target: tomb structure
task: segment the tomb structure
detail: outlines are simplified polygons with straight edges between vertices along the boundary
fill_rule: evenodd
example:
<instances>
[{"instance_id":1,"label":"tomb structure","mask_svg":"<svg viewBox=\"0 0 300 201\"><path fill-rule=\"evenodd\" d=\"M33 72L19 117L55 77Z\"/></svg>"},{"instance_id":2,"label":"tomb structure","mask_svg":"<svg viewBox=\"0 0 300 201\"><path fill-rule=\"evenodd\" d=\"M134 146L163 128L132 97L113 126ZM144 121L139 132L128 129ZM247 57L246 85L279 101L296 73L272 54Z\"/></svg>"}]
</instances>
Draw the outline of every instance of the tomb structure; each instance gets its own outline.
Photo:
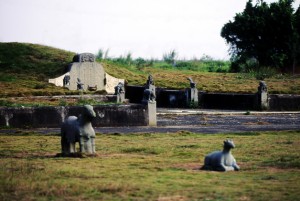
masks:
<instances>
[{"instance_id":1,"label":"tomb structure","mask_svg":"<svg viewBox=\"0 0 300 201\"><path fill-rule=\"evenodd\" d=\"M109 94L114 94L115 90L114 87L120 82L124 84L124 79L119 79L112 76L106 73L103 67L100 63L96 62L94 54L89 53L81 53L83 54L78 54L73 57L73 62L69 66L66 73L63 75L53 79L49 79L49 83L53 83L57 86L68 88L70 90L84 90L97 91L95 90L104 91L104 90Z\"/></svg>"}]
</instances>

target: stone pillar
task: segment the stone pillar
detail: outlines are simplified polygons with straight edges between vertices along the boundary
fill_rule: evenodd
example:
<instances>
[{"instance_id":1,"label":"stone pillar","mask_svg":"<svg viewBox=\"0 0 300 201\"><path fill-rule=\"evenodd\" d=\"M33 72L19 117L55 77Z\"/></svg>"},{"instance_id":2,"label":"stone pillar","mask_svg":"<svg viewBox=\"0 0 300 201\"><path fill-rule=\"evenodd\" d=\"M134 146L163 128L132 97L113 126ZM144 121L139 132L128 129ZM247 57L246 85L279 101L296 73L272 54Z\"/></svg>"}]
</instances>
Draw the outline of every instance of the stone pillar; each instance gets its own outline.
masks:
<instances>
[{"instance_id":1,"label":"stone pillar","mask_svg":"<svg viewBox=\"0 0 300 201\"><path fill-rule=\"evenodd\" d=\"M147 105L148 115L148 125L151 126L157 126L156 107L156 101L148 101Z\"/></svg>"},{"instance_id":2,"label":"stone pillar","mask_svg":"<svg viewBox=\"0 0 300 201\"><path fill-rule=\"evenodd\" d=\"M146 105L147 106L148 114L148 125L151 126L155 126L157 125L156 112L155 88L155 86L154 85L150 85L146 87L145 86L142 103Z\"/></svg>"},{"instance_id":3,"label":"stone pillar","mask_svg":"<svg viewBox=\"0 0 300 201\"><path fill-rule=\"evenodd\" d=\"M197 88L188 88L190 89L186 89L186 90L187 106L190 107L198 107L198 92Z\"/></svg>"},{"instance_id":4,"label":"stone pillar","mask_svg":"<svg viewBox=\"0 0 300 201\"><path fill-rule=\"evenodd\" d=\"M260 81L259 84L257 95L257 99L258 103L257 104L257 108L260 110L267 110L269 109L268 92L266 83L264 81Z\"/></svg>"},{"instance_id":5,"label":"stone pillar","mask_svg":"<svg viewBox=\"0 0 300 201\"><path fill-rule=\"evenodd\" d=\"M153 78L150 74L149 76L145 86L145 90L144 90L142 103L146 105L147 106L148 114L148 125L151 126L157 126L156 109L156 98L155 87L154 83Z\"/></svg>"}]
</instances>

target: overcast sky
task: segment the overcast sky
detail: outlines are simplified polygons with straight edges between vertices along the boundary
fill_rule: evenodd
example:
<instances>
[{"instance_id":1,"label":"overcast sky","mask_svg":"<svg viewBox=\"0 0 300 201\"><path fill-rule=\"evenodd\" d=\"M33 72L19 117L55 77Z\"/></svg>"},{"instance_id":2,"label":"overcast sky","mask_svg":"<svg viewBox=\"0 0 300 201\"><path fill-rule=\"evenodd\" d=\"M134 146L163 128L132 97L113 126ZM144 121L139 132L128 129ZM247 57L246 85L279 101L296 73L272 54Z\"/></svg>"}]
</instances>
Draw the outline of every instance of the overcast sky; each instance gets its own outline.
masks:
<instances>
[{"instance_id":1,"label":"overcast sky","mask_svg":"<svg viewBox=\"0 0 300 201\"><path fill-rule=\"evenodd\" d=\"M234 17L236 13L242 12L245 7L247 0L123 0L0 0L0 42L26 42L47 45L79 53L88 52L95 53L100 49L109 49L109 56L114 57L131 53L133 57L156 58L160 59L164 53L174 49L179 53L179 57L189 59L195 57L199 58L204 54L209 55L217 59L228 59L228 46L220 35L221 27ZM295 0L295 7L299 6L300 0ZM277 2L273 0L265 0L265 2Z\"/></svg>"}]
</instances>

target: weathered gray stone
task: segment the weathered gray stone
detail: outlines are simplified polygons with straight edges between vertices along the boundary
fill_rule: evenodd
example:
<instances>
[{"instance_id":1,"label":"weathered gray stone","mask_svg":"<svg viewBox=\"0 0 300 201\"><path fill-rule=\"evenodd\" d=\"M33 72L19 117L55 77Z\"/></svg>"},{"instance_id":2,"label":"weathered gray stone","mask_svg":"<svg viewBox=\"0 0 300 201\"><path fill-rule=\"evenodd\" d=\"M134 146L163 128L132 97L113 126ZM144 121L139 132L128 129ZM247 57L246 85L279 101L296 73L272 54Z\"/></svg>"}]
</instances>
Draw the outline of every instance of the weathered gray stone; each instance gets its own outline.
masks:
<instances>
[{"instance_id":1,"label":"weathered gray stone","mask_svg":"<svg viewBox=\"0 0 300 201\"><path fill-rule=\"evenodd\" d=\"M142 103L147 104L149 102L155 102L155 97L156 99L155 92L155 91L152 87L152 91L151 89L146 89L144 90Z\"/></svg>"},{"instance_id":2,"label":"weathered gray stone","mask_svg":"<svg viewBox=\"0 0 300 201\"><path fill-rule=\"evenodd\" d=\"M258 104L258 108L261 110L268 110L269 108L268 92L266 83L264 82L266 81L261 81L260 80L257 94Z\"/></svg>"},{"instance_id":3,"label":"weathered gray stone","mask_svg":"<svg viewBox=\"0 0 300 201\"><path fill-rule=\"evenodd\" d=\"M78 54L73 57L73 62L95 62L95 56L93 54L89 53L81 53L83 54Z\"/></svg>"},{"instance_id":4,"label":"weathered gray stone","mask_svg":"<svg viewBox=\"0 0 300 201\"><path fill-rule=\"evenodd\" d=\"M236 171L240 170L240 168L237 164L235 159L232 155L230 151L231 149L235 147L235 146L232 140L225 140L224 142L224 146L223 151L216 151L211 153L206 156L204 162L204 166L201 168L205 170L224 171L231 171L235 170Z\"/></svg>"},{"instance_id":5,"label":"weathered gray stone","mask_svg":"<svg viewBox=\"0 0 300 201\"><path fill-rule=\"evenodd\" d=\"M186 78L190 81L190 88L188 89L186 89L186 98L187 106L190 107L197 107L198 105L198 91L196 87L196 85L193 81L192 78L188 77L190 78Z\"/></svg>"},{"instance_id":6,"label":"weathered gray stone","mask_svg":"<svg viewBox=\"0 0 300 201\"><path fill-rule=\"evenodd\" d=\"M154 82L153 78L151 74L150 75L149 73L148 78L146 82L146 86L153 85L155 85Z\"/></svg>"},{"instance_id":7,"label":"weathered gray stone","mask_svg":"<svg viewBox=\"0 0 300 201\"><path fill-rule=\"evenodd\" d=\"M74 62L71 67L69 72L70 76L70 85L66 86L68 89L73 90L78 90L78 86L77 79L78 77L80 80L80 82L84 84L82 87L84 90L88 90L88 86L97 86L98 91L99 90L105 90L105 84L104 82L105 78L105 74L104 69L101 64L100 64L96 62Z\"/></svg>"},{"instance_id":8,"label":"weathered gray stone","mask_svg":"<svg viewBox=\"0 0 300 201\"><path fill-rule=\"evenodd\" d=\"M186 94L187 102L188 106L193 106L191 105L198 106L198 92L197 88L189 88L191 89L186 89Z\"/></svg>"},{"instance_id":9,"label":"weathered gray stone","mask_svg":"<svg viewBox=\"0 0 300 201\"><path fill-rule=\"evenodd\" d=\"M156 105L156 101L151 101L153 102L149 102L147 103L148 117L148 125L151 126L157 126L157 113L156 109L157 109Z\"/></svg>"},{"instance_id":10,"label":"weathered gray stone","mask_svg":"<svg viewBox=\"0 0 300 201\"><path fill-rule=\"evenodd\" d=\"M115 85L115 94L117 97L117 103L123 103L125 100L125 93L124 84L121 82L120 81L116 87Z\"/></svg>"},{"instance_id":11,"label":"weathered gray stone","mask_svg":"<svg viewBox=\"0 0 300 201\"><path fill-rule=\"evenodd\" d=\"M70 76L68 74L64 76L63 81L63 86L66 86L70 85Z\"/></svg>"},{"instance_id":12,"label":"weathered gray stone","mask_svg":"<svg viewBox=\"0 0 300 201\"><path fill-rule=\"evenodd\" d=\"M114 94L114 86L120 82L125 83L124 79L119 79L109 75L109 74L105 73L103 66L99 63L95 61L95 56L90 53L85 53L81 54L74 55L73 62L68 67L68 72L58 77L53 79L49 79L49 83L53 83L57 86L65 87L71 90L78 90L78 82L77 78L79 78L81 83L85 85L81 85L83 90L88 90L93 91L97 90L101 91L105 91L110 94Z\"/></svg>"},{"instance_id":13,"label":"weathered gray stone","mask_svg":"<svg viewBox=\"0 0 300 201\"><path fill-rule=\"evenodd\" d=\"M77 90L83 90L83 87L84 85L78 77L77 79Z\"/></svg>"},{"instance_id":14,"label":"weathered gray stone","mask_svg":"<svg viewBox=\"0 0 300 201\"><path fill-rule=\"evenodd\" d=\"M155 88L154 81L152 75L149 75L145 87L143 94L143 98L142 103L146 105L147 106L148 116L148 125L151 126L155 126L157 125L156 112L156 101Z\"/></svg>"},{"instance_id":15,"label":"weathered gray stone","mask_svg":"<svg viewBox=\"0 0 300 201\"><path fill-rule=\"evenodd\" d=\"M75 145L76 142L79 142L79 146L81 154L82 153L86 153L93 154L96 152L95 149L95 132L92 126L91 122L96 116L96 114L91 105L86 105L85 104L83 113L77 118L76 116L71 116L66 119L61 128L61 150L63 155L68 155L76 152Z\"/></svg>"},{"instance_id":16,"label":"weathered gray stone","mask_svg":"<svg viewBox=\"0 0 300 201\"><path fill-rule=\"evenodd\" d=\"M83 106L65 106L54 107L35 107L13 108L0 107L0 126L4 127L7 126L15 128L57 128L61 126L65 119L69 116L79 116L82 112L84 110ZM106 114L104 115L99 115L92 121L92 125L96 127L112 127L116 126L120 127L125 126L148 126L148 115L147 106L143 104L113 104L111 105L97 105L93 106L95 112L101 114ZM116 96L112 95L111 101L116 101Z\"/></svg>"},{"instance_id":17,"label":"weathered gray stone","mask_svg":"<svg viewBox=\"0 0 300 201\"><path fill-rule=\"evenodd\" d=\"M156 96L155 92L155 88L154 81L152 75L149 75L147 80L143 94L143 98L142 103L147 104L149 103L147 102L155 102Z\"/></svg>"},{"instance_id":18,"label":"weathered gray stone","mask_svg":"<svg viewBox=\"0 0 300 201\"><path fill-rule=\"evenodd\" d=\"M122 82L119 82L117 86L115 86L115 95L123 93L125 93L125 91L124 86Z\"/></svg>"}]
</instances>

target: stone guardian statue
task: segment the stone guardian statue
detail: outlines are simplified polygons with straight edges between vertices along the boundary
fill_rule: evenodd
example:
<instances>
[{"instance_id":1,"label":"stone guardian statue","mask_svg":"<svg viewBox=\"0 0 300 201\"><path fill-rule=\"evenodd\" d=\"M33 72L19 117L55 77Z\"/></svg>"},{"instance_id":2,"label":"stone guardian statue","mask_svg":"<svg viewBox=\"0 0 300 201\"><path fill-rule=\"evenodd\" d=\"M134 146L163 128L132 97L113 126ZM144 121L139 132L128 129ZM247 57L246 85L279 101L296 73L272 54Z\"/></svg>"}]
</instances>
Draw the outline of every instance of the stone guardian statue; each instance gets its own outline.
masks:
<instances>
[{"instance_id":1,"label":"stone guardian statue","mask_svg":"<svg viewBox=\"0 0 300 201\"><path fill-rule=\"evenodd\" d=\"M224 142L223 151L216 151L211 153L206 156L204 162L204 166L201 168L205 170L224 171L231 171L235 170L236 171L240 170L240 168L237 164L235 159L232 155L230 150L235 147L235 146L232 140L225 140Z\"/></svg>"},{"instance_id":2,"label":"stone guardian statue","mask_svg":"<svg viewBox=\"0 0 300 201\"><path fill-rule=\"evenodd\" d=\"M76 152L75 145L76 142L79 142L79 148L81 153L95 154L96 153L95 148L95 132L93 128L91 123L92 119L96 117L96 114L91 105L85 105L82 114L78 117L74 116L70 116L66 119L62 125L61 130L61 147L62 155L69 155Z\"/></svg>"}]
</instances>

